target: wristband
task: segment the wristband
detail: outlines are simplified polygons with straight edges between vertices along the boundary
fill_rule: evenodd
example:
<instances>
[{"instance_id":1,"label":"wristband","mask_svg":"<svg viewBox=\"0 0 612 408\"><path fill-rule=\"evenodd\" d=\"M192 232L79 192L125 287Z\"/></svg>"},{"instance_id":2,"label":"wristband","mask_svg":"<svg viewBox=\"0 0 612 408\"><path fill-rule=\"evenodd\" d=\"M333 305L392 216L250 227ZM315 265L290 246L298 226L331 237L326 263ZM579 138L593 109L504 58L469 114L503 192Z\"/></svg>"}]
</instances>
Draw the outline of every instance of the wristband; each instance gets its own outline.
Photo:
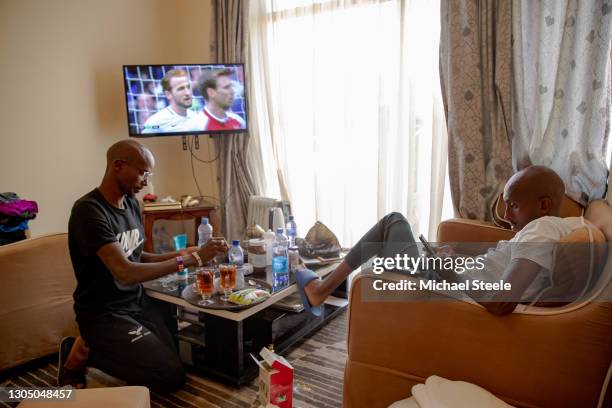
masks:
<instances>
[{"instance_id":1,"label":"wristband","mask_svg":"<svg viewBox=\"0 0 612 408\"><path fill-rule=\"evenodd\" d=\"M183 257L182 256L178 256L175 258L178 266L178 272L181 273L182 273L185 268L184 263Z\"/></svg>"},{"instance_id":2,"label":"wristband","mask_svg":"<svg viewBox=\"0 0 612 408\"><path fill-rule=\"evenodd\" d=\"M191 255L195 258L199 267L201 267L203 266L203 262L200 256L197 252L193 252Z\"/></svg>"}]
</instances>

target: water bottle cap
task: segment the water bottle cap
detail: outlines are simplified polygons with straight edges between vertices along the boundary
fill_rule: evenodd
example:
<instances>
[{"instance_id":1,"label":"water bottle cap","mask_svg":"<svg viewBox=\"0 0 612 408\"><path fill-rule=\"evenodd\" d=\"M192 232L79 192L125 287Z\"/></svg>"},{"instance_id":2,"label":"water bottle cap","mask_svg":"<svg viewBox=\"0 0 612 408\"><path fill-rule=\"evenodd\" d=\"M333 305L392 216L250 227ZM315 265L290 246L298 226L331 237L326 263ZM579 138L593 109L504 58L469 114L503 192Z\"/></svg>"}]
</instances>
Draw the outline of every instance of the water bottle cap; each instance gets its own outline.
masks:
<instances>
[{"instance_id":1,"label":"water bottle cap","mask_svg":"<svg viewBox=\"0 0 612 408\"><path fill-rule=\"evenodd\" d=\"M294 216L293 215L289 215L289 221L293 221L294 220Z\"/></svg>"},{"instance_id":2,"label":"water bottle cap","mask_svg":"<svg viewBox=\"0 0 612 408\"><path fill-rule=\"evenodd\" d=\"M239 246L240 244L240 240L232 240L232 245L235 246Z\"/></svg>"},{"instance_id":3,"label":"water bottle cap","mask_svg":"<svg viewBox=\"0 0 612 408\"><path fill-rule=\"evenodd\" d=\"M277 228L276 233L279 234L283 234L284 230L283 228Z\"/></svg>"},{"instance_id":4,"label":"water bottle cap","mask_svg":"<svg viewBox=\"0 0 612 408\"><path fill-rule=\"evenodd\" d=\"M207 217L203 217L201 220L201 224L206 225L210 224L209 223L209 219Z\"/></svg>"}]
</instances>

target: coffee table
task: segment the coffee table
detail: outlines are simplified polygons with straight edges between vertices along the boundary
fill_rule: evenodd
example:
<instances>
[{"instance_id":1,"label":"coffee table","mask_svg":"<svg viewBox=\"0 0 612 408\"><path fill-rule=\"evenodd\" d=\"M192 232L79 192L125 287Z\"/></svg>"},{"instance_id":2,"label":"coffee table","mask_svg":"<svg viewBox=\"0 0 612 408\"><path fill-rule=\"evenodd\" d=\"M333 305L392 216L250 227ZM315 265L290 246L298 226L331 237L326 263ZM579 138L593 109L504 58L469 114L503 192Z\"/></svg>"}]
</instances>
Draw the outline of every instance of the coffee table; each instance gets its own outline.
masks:
<instances>
[{"instance_id":1,"label":"coffee table","mask_svg":"<svg viewBox=\"0 0 612 408\"><path fill-rule=\"evenodd\" d=\"M194 277L190 276L188 282L182 284L156 280L144 284L147 295L155 299L171 304L178 323L177 337L179 341L179 352L184 363L191 365L199 371L236 386L247 383L257 376L258 367L249 354L258 355L260 349L272 344L276 353L281 353L338 314L347 307L328 304L323 305L323 312L320 317L315 317L305 312L297 313L278 310L272 307L277 302L298 292L292 273L289 282L283 286L274 286L273 274L269 269L264 273L254 273L244 278L267 281L273 288L271 297L264 301L249 308L236 311L203 308L188 302L180 296L185 286L194 283ZM313 269L320 277L324 277L336 268L336 263Z\"/></svg>"}]
</instances>

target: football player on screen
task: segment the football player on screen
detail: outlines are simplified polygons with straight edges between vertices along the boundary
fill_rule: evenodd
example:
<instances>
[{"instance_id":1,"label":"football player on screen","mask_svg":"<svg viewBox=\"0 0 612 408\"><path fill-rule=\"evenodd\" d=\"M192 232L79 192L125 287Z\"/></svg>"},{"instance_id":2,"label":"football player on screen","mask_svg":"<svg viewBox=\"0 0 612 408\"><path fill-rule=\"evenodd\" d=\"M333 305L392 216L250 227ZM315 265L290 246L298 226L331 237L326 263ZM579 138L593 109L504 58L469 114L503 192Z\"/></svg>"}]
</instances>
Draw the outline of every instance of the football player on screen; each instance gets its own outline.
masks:
<instances>
[{"instance_id":1,"label":"football player on screen","mask_svg":"<svg viewBox=\"0 0 612 408\"><path fill-rule=\"evenodd\" d=\"M230 77L234 72L230 69L225 69L201 73L198 83L198 87L202 95L206 102L203 112L205 121L204 124L204 130L212 131L246 129L246 122L242 117L231 111L235 96L235 90L233 81Z\"/></svg>"},{"instance_id":2,"label":"football player on screen","mask_svg":"<svg viewBox=\"0 0 612 408\"><path fill-rule=\"evenodd\" d=\"M169 106L157 112L147 119L141 133L145 134L149 133L171 133L176 132L199 131L203 130L204 121L202 113L197 113L191 109L193 101L193 96L190 78L185 70L178 69L168 70L161 83L165 96L169 102Z\"/></svg>"}]
</instances>

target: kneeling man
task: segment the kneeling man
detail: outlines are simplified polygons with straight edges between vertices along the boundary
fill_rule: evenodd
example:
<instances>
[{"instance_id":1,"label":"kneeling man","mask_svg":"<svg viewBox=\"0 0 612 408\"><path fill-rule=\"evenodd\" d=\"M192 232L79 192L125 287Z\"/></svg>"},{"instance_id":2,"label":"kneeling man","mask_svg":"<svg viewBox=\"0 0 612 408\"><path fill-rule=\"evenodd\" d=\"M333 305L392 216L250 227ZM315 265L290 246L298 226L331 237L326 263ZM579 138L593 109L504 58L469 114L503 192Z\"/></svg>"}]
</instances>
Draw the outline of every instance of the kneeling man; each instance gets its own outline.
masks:
<instances>
[{"instance_id":1,"label":"kneeling man","mask_svg":"<svg viewBox=\"0 0 612 408\"><path fill-rule=\"evenodd\" d=\"M143 251L144 233L139 204L134 195L146 186L155 163L152 152L134 140L123 140L111 146L107 153L106 169L101 185L74 202L69 222L69 250L77 281L77 287L74 293L74 307L81 338L65 338L60 346L60 356L58 368L58 384L85 387L85 364L93 366L132 385L143 385L157 391L172 391L181 387L185 379L185 373L177 352L170 324L173 319L164 307L144 295L142 283L175 272L181 268L200 265L213 259L216 254L226 252L228 247L224 239L211 239L200 249L193 247L182 253L152 254Z\"/></svg>"}]
</instances>

